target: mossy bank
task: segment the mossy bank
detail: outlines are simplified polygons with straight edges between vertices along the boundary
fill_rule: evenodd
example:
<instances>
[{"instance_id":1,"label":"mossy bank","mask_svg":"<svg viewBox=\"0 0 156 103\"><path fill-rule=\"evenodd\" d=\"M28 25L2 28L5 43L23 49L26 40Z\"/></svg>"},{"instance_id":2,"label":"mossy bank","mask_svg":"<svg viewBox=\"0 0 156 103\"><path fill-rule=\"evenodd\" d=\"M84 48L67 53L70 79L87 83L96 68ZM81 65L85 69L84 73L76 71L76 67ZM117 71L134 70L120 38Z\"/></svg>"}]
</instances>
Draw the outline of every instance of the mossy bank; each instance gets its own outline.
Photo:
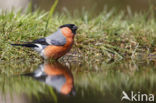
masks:
<instances>
[{"instance_id":1,"label":"mossy bank","mask_svg":"<svg viewBox=\"0 0 156 103\"><path fill-rule=\"evenodd\" d=\"M21 48L19 47L15 48L10 45L10 43L21 43L27 41L31 41L48 35L51 33L55 32L60 25L70 23L76 24L79 28L75 40L75 44L72 49L68 56L68 57L73 56L78 60L83 59L87 61L96 62L108 60L117 60L129 58L134 59L139 59L137 58L146 59L155 59L156 49L156 19L154 15L154 10L149 10L148 12L131 14L131 13L118 12L118 13L114 10L103 10L103 12L93 17L86 13L81 14L81 16L78 14L72 15L69 13L64 13L60 14L56 13L49 19L47 29L46 26L48 13L39 11L22 13L20 12L15 13L13 12L1 12L0 17L0 60L28 59L40 61L41 57L37 53L27 48Z\"/></svg>"}]
</instances>

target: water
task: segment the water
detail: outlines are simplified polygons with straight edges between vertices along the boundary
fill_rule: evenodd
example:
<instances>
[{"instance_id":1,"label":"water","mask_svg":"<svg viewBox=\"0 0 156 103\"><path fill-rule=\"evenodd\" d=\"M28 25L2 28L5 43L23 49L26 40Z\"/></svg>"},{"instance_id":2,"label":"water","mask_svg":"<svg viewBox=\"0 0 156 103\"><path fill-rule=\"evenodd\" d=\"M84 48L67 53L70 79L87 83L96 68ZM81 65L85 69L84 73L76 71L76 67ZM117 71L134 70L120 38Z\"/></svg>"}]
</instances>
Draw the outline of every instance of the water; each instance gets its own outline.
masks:
<instances>
[{"instance_id":1,"label":"water","mask_svg":"<svg viewBox=\"0 0 156 103\"><path fill-rule=\"evenodd\" d=\"M53 103L51 102L58 103L99 103L121 103L122 92L125 91L129 96L132 91L137 94L139 93L150 94L156 95L156 73L155 62L139 61L125 61L108 63L102 62L100 65L94 64L91 65L87 63L77 64L79 63L69 63L49 62L45 62L37 65L37 63L32 63L28 61L26 62L21 62L15 61L9 65L4 63L0 65L2 69L1 68L0 75L0 99L1 103ZM123 100L124 103L127 100Z\"/></svg>"}]
</instances>

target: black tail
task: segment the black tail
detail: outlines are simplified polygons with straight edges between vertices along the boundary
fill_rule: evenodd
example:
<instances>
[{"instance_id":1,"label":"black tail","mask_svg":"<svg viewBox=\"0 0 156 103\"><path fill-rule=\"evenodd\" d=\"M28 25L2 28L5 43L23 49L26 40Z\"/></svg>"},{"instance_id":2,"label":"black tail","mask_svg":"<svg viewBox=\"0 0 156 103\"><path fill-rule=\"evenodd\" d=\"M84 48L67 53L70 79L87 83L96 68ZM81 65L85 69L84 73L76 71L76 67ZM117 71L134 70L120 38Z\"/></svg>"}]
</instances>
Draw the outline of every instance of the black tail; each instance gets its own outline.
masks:
<instances>
[{"instance_id":1,"label":"black tail","mask_svg":"<svg viewBox=\"0 0 156 103\"><path fill-rule=\"evenodd\" d=\"M21 76L31 77L37 80L41 81L45 81L45 79L47 76L48 75L35 76L35 73L32 72L32 73L21 74Z\"/></svg>"},{"instance_id":2,"label":"black tail","mask_svg":"<svg viewBox=\"0 0 156 103\"><path fill-rule=\"evenodd\" d=\"M34 44L10 44L13 46L20 46L29 47L33 47L31 48L36 47L38 46Z\"/></svg>"},{"instance_id":3,"label":"black tail","mask_svg":"<svg viewBox=\"0 0 156 103\"><path fill-rule=\"evenodd\" d=\"M24 73L26 74L21 74L21 76L23 76L34 77L34 73Z\"/></svg>"}]
</instances>

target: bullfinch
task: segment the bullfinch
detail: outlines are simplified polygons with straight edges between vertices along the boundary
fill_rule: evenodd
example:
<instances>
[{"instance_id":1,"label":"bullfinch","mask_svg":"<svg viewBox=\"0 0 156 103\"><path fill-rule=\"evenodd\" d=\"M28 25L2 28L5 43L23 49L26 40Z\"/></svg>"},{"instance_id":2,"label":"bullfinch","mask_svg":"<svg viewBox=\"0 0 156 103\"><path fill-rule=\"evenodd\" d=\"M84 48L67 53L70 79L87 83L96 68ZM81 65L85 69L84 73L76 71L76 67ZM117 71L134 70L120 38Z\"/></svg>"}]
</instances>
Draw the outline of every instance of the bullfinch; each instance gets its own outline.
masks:
<instances>
[{"instance_id":1,"label":"bullfinch","mask_svg":"<svg viewBox=\"0 0 156 103\"><path fill-rule=\"evenodd\" d=\"M72 24L67 24L60 26L57 31L50 35L44 38L42 38L35 40L31 42L27 42L23 44L12 44L10 45L16 46L20 46L32 48L36 51L45 59L51 59L49 58L57 59L61 57L67 53L71 49L74 42L74 38L76 34L76 32L78 28L76 25Z\"/></svg>"},{"instance_id":2,"label":"bullfinch","mask_svg":"<svg viewBox=\"0 0 156 103\"><path fill-rule=\"evenodd\" d=\"M68 68L68 67L65 66L58 62L52 62L54 63L46 62L42 64L41 64L38 69L37 69L33 72L32 73L22 74L25 76L29 76L34 78L35 79L45 83L46 84L52 87L58 92L64 95L75 95L74 83L73 76L71 72Z\"/></svg>"}]
</instances>

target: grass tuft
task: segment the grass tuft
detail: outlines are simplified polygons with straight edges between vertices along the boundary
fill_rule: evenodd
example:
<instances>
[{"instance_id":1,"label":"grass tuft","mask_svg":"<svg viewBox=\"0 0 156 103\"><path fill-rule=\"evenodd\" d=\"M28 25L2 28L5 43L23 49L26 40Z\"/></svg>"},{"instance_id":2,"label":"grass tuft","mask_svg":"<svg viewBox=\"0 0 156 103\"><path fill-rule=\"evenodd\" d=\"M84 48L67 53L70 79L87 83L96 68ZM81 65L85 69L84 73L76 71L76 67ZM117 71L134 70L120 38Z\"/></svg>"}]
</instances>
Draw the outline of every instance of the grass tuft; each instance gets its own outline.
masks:
<instances>
[{"instance_id":1,"label":"grass tuft","mask_svg":"<svg viewBox=\"0 0 156 103\"><path fill-rule=\"evenodd\" d=\"M54 9L57 4L57 0L56 0L49 13L40 11L25 13L17 12L19 13L9 12L2 12L0 15L0 38L1 36L0 42L1 46L0 47L0 60L20 59L24 59L31 58L35 60L39 60L40 58L37 53L26 48L21 48L19 47L15 48L10 45L10 43L19 43L29 41L47 36L56 31L59 26L64 24L71 23L76 24L79 28L75 40L76 41L71 53L77 53L78 57L82 58L87 61L97 61L117 60L129 58L134 59L140 58L145 59L154 59L155 57L156 45L155 47L156 41L156 20L154 14L154 10L146 13L125 14L124 12L116 13L116 10L105 10L95 17L91 18L91 16L87 13L82 16L78 16L78 13L73 16L69 15L69 13L61 14L55 13L57 14L53 15ZM45 25L47 25L47 29L45 29ZM95 58L94 60L91 58ZM47 18L48 15L48 20ZM46 35L45 33L46 30Z\"/></svg>"}]
</instances>

